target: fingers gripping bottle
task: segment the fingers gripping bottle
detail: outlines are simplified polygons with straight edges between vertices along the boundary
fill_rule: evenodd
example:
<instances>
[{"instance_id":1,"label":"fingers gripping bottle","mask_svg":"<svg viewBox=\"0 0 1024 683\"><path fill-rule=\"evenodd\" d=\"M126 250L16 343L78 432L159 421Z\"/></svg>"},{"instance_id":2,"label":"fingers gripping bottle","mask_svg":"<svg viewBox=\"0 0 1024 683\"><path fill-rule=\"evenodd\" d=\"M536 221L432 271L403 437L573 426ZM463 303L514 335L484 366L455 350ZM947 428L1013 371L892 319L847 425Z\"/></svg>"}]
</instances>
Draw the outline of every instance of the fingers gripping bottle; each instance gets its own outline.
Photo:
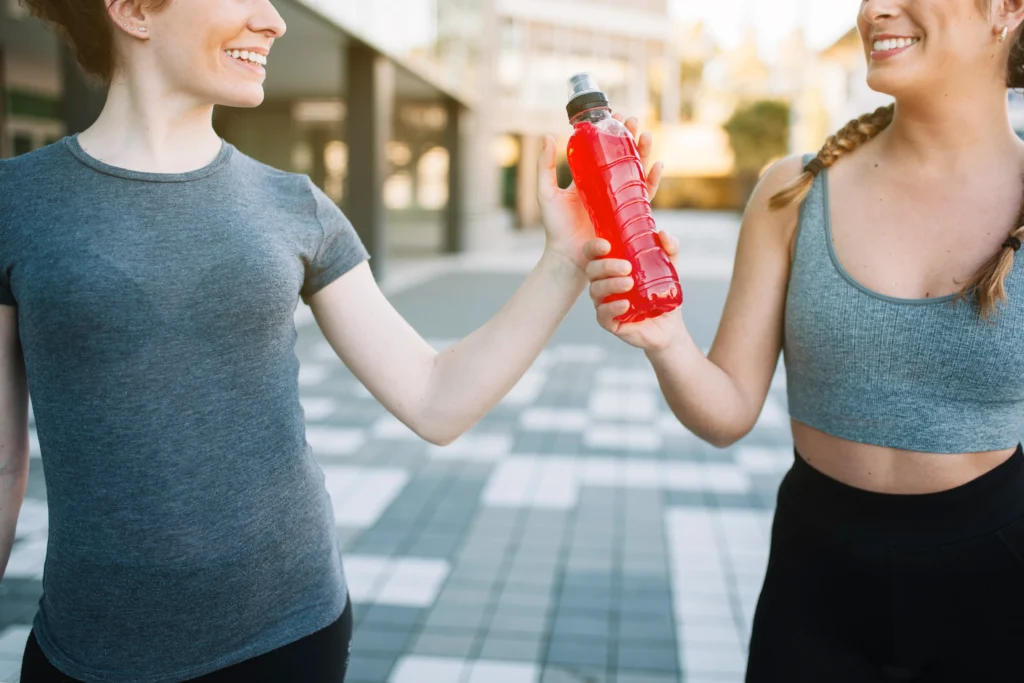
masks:
<instances>
[{"instance_id":1,"label":"fingers gripping bottle","mask_svg":"<svg viewBox=\"0 0 1024 683\"><path fill-rule=\"evenodd\" d=\"M612 117L608 99L598 88L589 74L583 73L572 77L569 82L570 97L567 110L574 131L568 143L568 161L576 187L598 235L611 244L610 258L628 260L632 266L633 290L612 296L605 301L628 300L631 308L617 319L624 323L638 322L677 309L682 303L682 290L676 270L662 247L653 217L645 174L633 136L623 124Z\"/></svg>"}]
</instances>

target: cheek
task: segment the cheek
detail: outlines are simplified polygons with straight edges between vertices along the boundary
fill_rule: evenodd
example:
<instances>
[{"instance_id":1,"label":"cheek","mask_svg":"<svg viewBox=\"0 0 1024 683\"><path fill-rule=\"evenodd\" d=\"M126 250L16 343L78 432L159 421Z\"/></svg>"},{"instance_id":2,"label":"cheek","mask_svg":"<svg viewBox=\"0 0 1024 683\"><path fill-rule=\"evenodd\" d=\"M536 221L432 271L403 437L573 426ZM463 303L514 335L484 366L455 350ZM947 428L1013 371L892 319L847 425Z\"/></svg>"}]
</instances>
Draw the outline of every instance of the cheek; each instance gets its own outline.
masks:
<instances>
[{"instance_id":1,"label":"cheek","mask_svg":"<svg viewBox=\"0 0 1024 683\"><path fill-rule=\"evenodd\" d=\"M184 41L178 40L172 45L162 45L159 51L162 68L166 73L173 74L177 81L184 76L188 76L192 81L202 80L204 76L217 66L215 59L211 58L209 49L192 41Z\"/></svg>"},{"instance_id":2,"label":"cheek","mask_svg":"<svg viewBox=\"0 0 1024 683\"><path fill-rule=\"evenodd\" d=\"M858 32L858 36L861 40L862 44L866 45L868 36L870 36L872 31L871 26L862 20L858 20L857 26Z\"/></svg>"}]
</instances>

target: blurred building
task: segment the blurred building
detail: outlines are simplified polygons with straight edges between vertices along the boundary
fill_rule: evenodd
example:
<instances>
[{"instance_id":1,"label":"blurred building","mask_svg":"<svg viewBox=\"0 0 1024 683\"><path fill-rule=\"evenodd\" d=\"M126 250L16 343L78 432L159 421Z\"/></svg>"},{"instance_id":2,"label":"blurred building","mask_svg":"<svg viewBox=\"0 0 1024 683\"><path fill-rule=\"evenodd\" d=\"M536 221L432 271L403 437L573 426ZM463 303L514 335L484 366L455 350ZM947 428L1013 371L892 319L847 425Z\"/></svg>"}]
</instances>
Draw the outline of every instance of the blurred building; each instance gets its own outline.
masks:
<instances>
[{"instance_id":1,"label":"blurred building","mask_svg":"<svg viewBox=\"0 0 1024 683\"><path fill-rule=\"evenodd\" d=\"M488 0L278 0L274 3L288 24L288 34L274 46L268 69L265 104L256 109L217 108L214 121L219 133L244 152L281 169L309 174L350 216L374 257L374 268L381 273L388 253L412 250L459 251L491 230L497 203L497 178L490 155L488 122L475 108L477 93L491 67L485 50L493 21ZM17 0L0 0L0 103L0 155L21 154L89 126L100 110L105 97L81 72L51 31L28 16Z\"/></svg>"},{"instance_id":2,"label":"blurred building","mask_svg":"<svg viewBox=\"0 0 1024 683\"><path fill-rule=\"evenodd\" d=\"M565 110L568 77L578 72L590 71L608 96L615 110L638 116L649 126L660 121L677 122L681 109L680 60L668 10L668 0L635 0L625 3L614 0L495 0L498 28L493 119L502 136L497 139L497 156L503 171L504 204L515 211L520 226L537 224L536 166L544 135L556 135L563 152L570 129Z\"/></svg>"},{"instance_id":3,"label":"blurred building","mask_svg":"<svg viewBox=\"0 0 1024 683\"><path fill-rule=\"evenodd\" d=\"M791 149L794 153L814 151L820 148L828 136L841 128L852 119L891 102L891 97L871 90L867 84L867 65L863 45L858 32L854 27L817 55L808 54L804 76L805 82L793 104L793 127L791 137Z\"/></svg>"},{"instance_id":4,"label":"blurred building","mask_svg":"<svg viewBox=\"0 0 1024 683\"><path fill-rule=\"evenodd\" d=\"M61 111L61 98L62 86L60 57L55 40L50 33L34 22L25 20L27 12L16 0L0 0L0 94L4 95L0 102L6 101L6 106L0 106L0 157L24 153L45 145L63 136L66 128Z\"/></svg>"}]
</instances>

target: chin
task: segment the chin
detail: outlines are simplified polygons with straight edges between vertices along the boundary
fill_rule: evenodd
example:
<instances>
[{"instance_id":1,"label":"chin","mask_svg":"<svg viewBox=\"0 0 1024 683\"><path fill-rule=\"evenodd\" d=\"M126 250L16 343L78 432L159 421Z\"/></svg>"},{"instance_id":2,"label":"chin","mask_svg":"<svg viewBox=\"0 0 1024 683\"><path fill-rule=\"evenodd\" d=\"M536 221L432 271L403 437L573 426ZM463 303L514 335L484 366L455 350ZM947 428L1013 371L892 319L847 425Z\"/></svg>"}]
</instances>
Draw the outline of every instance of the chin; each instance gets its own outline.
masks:
<instances>
[{"instance_id":1,"label":"chin","mask_svg":"<svg viewBox=\"0 0 1024 683\"><path fill-rule=\"evenodd\" d=\"M892 73L881 73L878 71L870 71L866 79L867 84L870 89L879 93L896 97L901 93L908 90L910 85L909 80L905 75L900 75Z\"/></svg>"},{"instance_id":2,"label":"chin","mask_svg":"<svg viewBox=\"0 0 1024 683\"><path fill-rule=\"evenodd\" d=\"M260 106L263 102L265 98L265 92L261 85L254 88L236 89L228 93L222 93L217 99L218 104L222 106L238 108L252 108Z\"/></svg>"}]
</instances>

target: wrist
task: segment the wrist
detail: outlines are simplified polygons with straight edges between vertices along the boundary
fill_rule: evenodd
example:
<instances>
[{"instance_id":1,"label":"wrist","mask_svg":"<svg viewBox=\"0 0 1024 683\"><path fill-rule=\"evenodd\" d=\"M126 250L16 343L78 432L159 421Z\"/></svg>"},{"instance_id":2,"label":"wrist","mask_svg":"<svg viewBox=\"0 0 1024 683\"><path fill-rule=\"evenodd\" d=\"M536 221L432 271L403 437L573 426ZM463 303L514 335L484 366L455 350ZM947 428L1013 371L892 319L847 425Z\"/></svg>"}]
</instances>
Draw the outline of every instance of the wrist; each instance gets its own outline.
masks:
<instances>
[{"instance_id":1,"label":"wrist","mask_svg":"<svg viewBox=\"0 0 1024 683\"><path fill-rule=\"evenodd\" d=\"M670 359L676 359L688 352L688 350L696 349L696 345L688 333L679 310L666 315L676 316L676 320L664 343L654 347L649 347L644 350L646 356L652 364L661 364Z\"/></svg>"},{"instance_id":2,"label":"wrist","mask_svg":"<svg viewBox=\"0 0 1024 683\"><path fill-rule=\"evenodd\" d=\"M585 271L568 256L561 252L553 249L550 245L546 245L538 265L538 269L556 278L578 286L582 289L588 282Z\"/></svg>"}]
</instances>

